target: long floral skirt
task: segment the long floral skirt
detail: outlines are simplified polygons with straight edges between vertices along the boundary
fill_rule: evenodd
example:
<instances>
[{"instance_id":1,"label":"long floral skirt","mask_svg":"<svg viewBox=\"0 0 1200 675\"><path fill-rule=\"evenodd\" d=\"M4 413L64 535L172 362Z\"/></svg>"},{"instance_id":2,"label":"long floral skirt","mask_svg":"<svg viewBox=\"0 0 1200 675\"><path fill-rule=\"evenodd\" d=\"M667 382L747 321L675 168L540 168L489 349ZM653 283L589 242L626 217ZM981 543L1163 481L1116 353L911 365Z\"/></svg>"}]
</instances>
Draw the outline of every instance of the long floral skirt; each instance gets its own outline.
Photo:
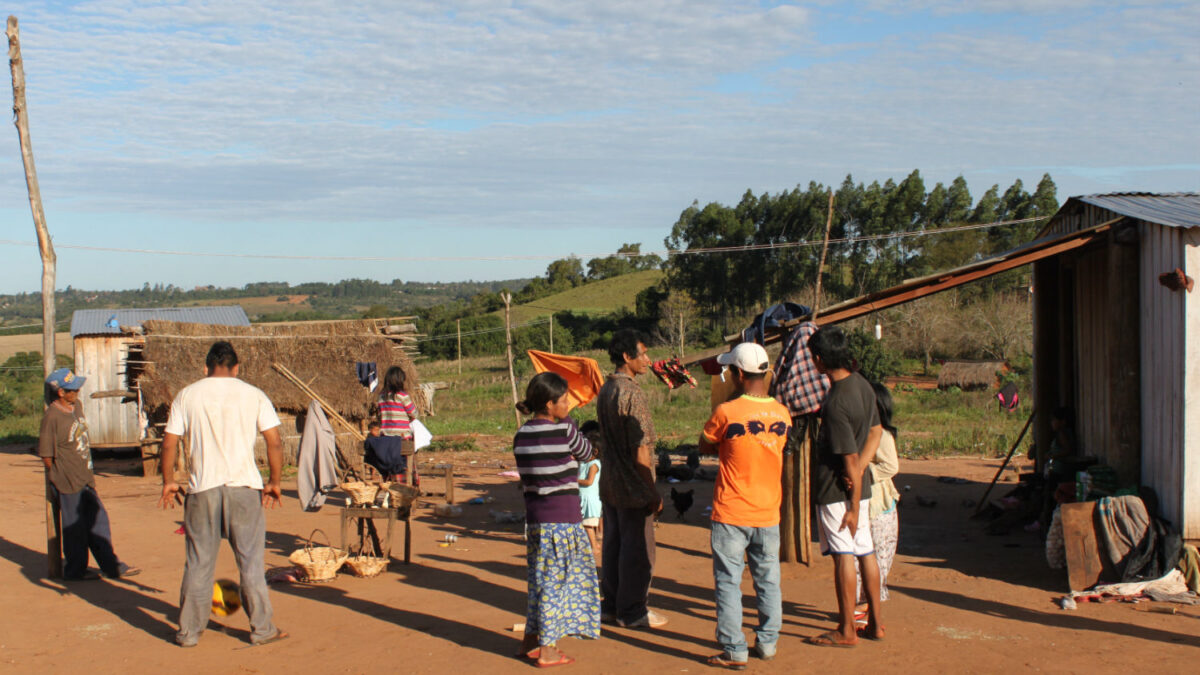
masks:
<instances>
[{"instance_id":1,"label":"long floral skirt","mask_svg":"<svg viewBox=\"0 0 1200 675\"><path fill-rule=\"evenodd\" d=\"M898 510L894 504L892 509L870 520L870 527L880 578L881 600L886 601L889 596L887 586L887 578L893 564L898 542ZM861 604L868 602L862 586L861 571L858 571L857 588L857 602Z\"/></svg>"},{"instance_id":2,"label":"long floral skirt","mask_svg":"<svg viewBox=\"0 0 1200 675\"><path fill-rule=\"evenodd\" d=\"M539 645L554 645L560 638L570 636L594 639L600 637L600 591L590 542L581 524L573 523L529 524L527 536L528 596L525 633L538 633Z\"/></svg>"}]
</instances>

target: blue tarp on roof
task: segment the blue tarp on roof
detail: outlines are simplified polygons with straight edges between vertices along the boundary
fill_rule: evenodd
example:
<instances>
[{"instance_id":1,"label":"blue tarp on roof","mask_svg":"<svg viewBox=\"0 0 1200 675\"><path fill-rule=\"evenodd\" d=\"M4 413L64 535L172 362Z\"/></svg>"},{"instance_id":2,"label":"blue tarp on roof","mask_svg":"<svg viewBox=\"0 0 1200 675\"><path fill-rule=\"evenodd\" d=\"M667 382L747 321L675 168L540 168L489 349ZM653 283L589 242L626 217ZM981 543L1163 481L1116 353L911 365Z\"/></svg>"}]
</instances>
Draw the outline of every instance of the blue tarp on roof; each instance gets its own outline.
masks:
<instances>
[{"instance_id":1,"label":"blue tarp on roof","mask_svg":"<svg viewBox=\"0 0 1200 675\"><path fill-rule=\"evenodd\" d=\"M73 313L71 325L71 338L84 335L121 334L119 326L140 326L144 320L159 320L218 325L241 326L249 326L250 322L244 310L239 305L178 308L116 309L77 310Z\"/></svg>"}]
</instances>

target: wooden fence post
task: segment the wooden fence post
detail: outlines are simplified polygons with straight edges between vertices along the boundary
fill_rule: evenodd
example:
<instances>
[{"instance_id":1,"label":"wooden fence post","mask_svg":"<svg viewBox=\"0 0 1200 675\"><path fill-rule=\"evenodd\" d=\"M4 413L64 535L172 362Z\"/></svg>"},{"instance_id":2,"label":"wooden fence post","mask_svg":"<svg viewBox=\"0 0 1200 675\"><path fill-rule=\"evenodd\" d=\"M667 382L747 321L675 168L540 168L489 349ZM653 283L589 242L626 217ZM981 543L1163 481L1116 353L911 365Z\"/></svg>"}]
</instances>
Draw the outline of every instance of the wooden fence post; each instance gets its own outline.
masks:
<instances>
[{"instance_id":1,"label":"wooden fence post","mask_svg":"<svg viewBox=\"0 0 1200 675\"><path fill-rule=\"evenodd\" d=\"M512 348L511 321L511 314L510 312L512 295L507 291L501 291L501 298L505 306L505 324L507 361L511 387L512 391L512 399L514 407L514 412L517 428L521 427L521 419L520 412L516 410L515 406L519 400L518 396L513 363L514 358Z\"/></svg>"},{"instance_id":2,"label":"wooden fence post","mask_svg":"<svg viewBox=\"0 0 1200 675\"><path fill-rule=\"evenodd\" d=\"M6 34L8 38L10 65L12 79L14 124L17 128L31 209L38 240L39 251L42 262L43 356L44 376L48 376L56 367L55 324L55 287L56 257L46 223L31 145L25 96L25 80L20 49L18 19L10 15L7 20ZM58 503L46 472L46 501L47 567L49 578L62 577L61 529Z\"/></svg>"},{"instance_id":3,"label":"wooden fence post","mask_svg":"<svg viewBox=\"0 0 1200 675\"><path fill-rule=\"evenodd\" d=\"M462 374L462 366L461 362L462 358L461 323L461 319L456 319L457 345L457 366L458 374Z\"/></svg>"},{"instance_id":4,"label":"wooden fence post","mask_svg":"<svg viewBox=\"0 0 1200 675\"><path fill-rule=\"evenodd\" d=\"M554 332L554 318L552 313L549 319L549 347L548 351L552 353L554 352L554 344L553 340Z\"/></svg>"}]
</instances>

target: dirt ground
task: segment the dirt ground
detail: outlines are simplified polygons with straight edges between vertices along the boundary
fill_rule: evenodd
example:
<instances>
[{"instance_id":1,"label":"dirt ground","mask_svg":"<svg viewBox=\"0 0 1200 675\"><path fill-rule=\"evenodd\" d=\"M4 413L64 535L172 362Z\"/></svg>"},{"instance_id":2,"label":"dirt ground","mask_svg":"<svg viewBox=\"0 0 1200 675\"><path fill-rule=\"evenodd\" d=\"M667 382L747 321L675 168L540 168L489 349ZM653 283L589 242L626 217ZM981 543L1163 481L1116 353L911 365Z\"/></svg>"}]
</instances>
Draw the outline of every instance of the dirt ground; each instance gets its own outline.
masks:
<instances>
[{"instance_id":1,"label":"dirt ground","mask_svg":"<svg viewBox=\"0 0 1200 675\"><path fill-rule=\"evenodd\" d=\"M524 546L517 525L495 525L488 510L521 507L514 480L498 476L503 454L484 460L458 456L457 501L492 495L494 504L464 506L464 516L446 520L434 517L431 508L441 497L426 497L413 522L413 563L393 562L386 574L369 580L346 576L324 585L287 584L271 586L276 621L294 637L268 646L248 648L245 613L212 623L197 648L184 651L172 643L184 546L178 529L182 511L158 511L156 483L132 475L133 461L99 460L98 488L112 517L117 554L146 571L129 580L62 583L45 579L42 469L24 447L0 447L0 482L11 496L0 503L0 582L6 590L0 618L0 672L376 673L400 670L423 673L527 672L532 666L513 658L520 637L508 629L524 619ZM1200 621L1186 617L1135 612L1129 604L1081 605L1078 611L1061 611L1051 601L1065 590L1065 574L1047 569L1037 536L1019 531L1006 536L987 536L964 502L979 499L999 460L952 459L904 462L896 484L903 490L900 553L890 579L892 598L885 606L886 642L863 641L853 650L804 645L801 638L829 629L835 604L829 562L816 554L813 566L785 565L783 580L785 621L775 661L752 661L749 670L763 672L852 672L883 667L897 672L1116 672L1135 666L1145 672L1193 672L1200 653ZM695 483L697 503L682 522L670 510L657 530L658 554L651 604L671 620L663 630L648 632L605 627L602 640L564 640L561 646L579 660L570 673L711 672L700 659L716 652L711 570L704 507L710 503L711 483ZM267 568L280 566L316 527L338 538L338 508L328 505L318 514L300 512L292 481L283 507L268 513ZM237 578L232 556L224 547L217 576ZM753 623L753 591L747 579L746 624ZM965 484L938 483L939 475L969 479ZM441 547L445 533L458 533L457 543ZM915 496L938 502L934 507L918 507ZM1014 482L1016 472L1007 472L999 492ZM425 490L438 490L438 480L426 480Z\"/></svg>"}]
</instances>

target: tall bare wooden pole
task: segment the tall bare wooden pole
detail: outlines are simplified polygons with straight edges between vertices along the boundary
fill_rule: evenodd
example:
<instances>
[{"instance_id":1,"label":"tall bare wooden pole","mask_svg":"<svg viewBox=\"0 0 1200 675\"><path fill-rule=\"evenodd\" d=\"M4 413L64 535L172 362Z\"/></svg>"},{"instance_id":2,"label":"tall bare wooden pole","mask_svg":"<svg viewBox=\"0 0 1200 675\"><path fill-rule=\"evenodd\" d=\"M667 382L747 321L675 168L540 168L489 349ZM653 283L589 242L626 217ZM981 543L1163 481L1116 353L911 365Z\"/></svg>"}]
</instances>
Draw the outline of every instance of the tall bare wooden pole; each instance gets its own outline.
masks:
<instances>
[{"instance_id":1,"label":"tall bare wooden pole","mask_svg":"<svg viewBox=\"0 0 1200 675\"><path fill-rule=\"evenodd\" d=\"M505 306L505 316L506 349L508 368L512 392L512 399L514 407L514 411L517 427L521 427L521 416L514 406L519 402L513 364L513 360L510 305L512 297L510 293L506 291L501 291L501 298Z\"/></svg>"},{"instance_id":2,"label":"tall bare wooden pole","mask_svg":"<svg viewBox=\"0 0 1200 675\"><path fill-rule=\"evenodd\" d=\"M554 329L554 318L552 313L549 319L549 347L548 351L552 353L554 352L554 345L553 341Z\"/></svg>"},{"instance_id":3,"label":"tall bare wooden pole","mask_svg":"<svg viewBox=\"0 0 1200 675\"><path fill-rule=\"evenodd\" d=\"M812 318L815 320L819 310L821 300L822 282L822 278L827 251L833 216L834 193L831 187L829 193L827 219L823 244L816 277L814 304Z\"/></svg>"},{"instance_id":4,"label":"tall bare wooden pole","mask_svg":"<svg viewBox=\"0 0 1200 675\"><path fill-rule=\"evenodd\" d=\"M461 319L456 319L457 345L457 364L458 374L461 374L462 370L462 352L461 329Z\"/></svg>"},{"instance_id":5,"label":"tall bare wooden pole","mask_svg":"<svg viewBox=\"0 0 1200 675\"><path fill-rule=\"evenodd\" d=\"M14 123L17 127L28 192L42 263L43 346L43 363L44 377L55 369L56 361L55 332L56 321L55 304L55 280L56 258L46 224L35 167L29 131L25 95L25 80L19 40L18 19L9 15L6 29L9 45L10 66L12 78ZM47 569L49 578L62 577L61 541L58 503L47 473L45 485L46 503Z\"/></svg>"}]
</instances>

